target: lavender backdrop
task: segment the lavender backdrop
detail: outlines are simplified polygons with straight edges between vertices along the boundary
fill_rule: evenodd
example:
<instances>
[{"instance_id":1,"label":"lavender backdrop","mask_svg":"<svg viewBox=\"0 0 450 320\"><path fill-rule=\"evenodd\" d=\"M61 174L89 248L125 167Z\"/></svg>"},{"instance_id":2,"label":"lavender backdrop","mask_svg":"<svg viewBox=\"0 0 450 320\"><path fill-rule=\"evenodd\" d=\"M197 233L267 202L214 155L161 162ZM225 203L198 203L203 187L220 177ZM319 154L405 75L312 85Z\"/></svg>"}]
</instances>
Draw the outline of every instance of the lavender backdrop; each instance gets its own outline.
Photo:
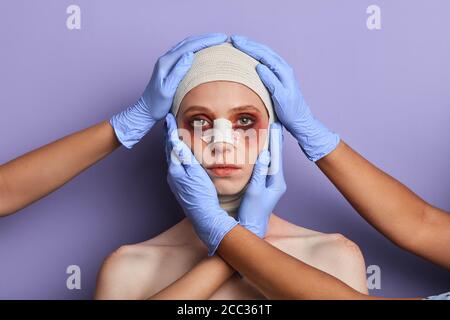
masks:
<instances>
[{"instance_id":1,"label":"lavender backdrop","mask_svg":"<svg viewBox=\"0 0 450 320\"><path fill-rule=\"evenodd\" d=\"M282 55L295 69L305 96L316 116L372 162L407 185L425 199L438 207L450 210L450 146L448 142L450 113L450 18L450 3L444 0L424 1L368 1L364 0L318 1L145 1L77 0L31 1L0 1L0 164L58 138L108 118L136 100L144 89L158 56L186 36L210 32L240 33L267 44ZM149 239L181 220L183 216L166 186L162 141L162 126L160 123L132 152L122 148L51 195L14 215L0 220L0 298L25 298L88 299L93 296L96 275L105 256L121 245ZM360 218L312 163L307 161L293 139L289 136L285 150L285 162L288 191L275 210L281 217L300 225L325 232L340 232L360 245L368 265L380 265L382 273L381 290L372 290L373 294L388 296L411 296L437 294L450 288L450 273L397 248L381 236ZM82 290L66 289L66 267L72 264L80 265L82 272ZM366 26L366 9L371 3L381 7L382 29L370 31ZM67 30L66 25L66 9L72 3L81 7L81 30Z\"/></svg>"}]
</instances>

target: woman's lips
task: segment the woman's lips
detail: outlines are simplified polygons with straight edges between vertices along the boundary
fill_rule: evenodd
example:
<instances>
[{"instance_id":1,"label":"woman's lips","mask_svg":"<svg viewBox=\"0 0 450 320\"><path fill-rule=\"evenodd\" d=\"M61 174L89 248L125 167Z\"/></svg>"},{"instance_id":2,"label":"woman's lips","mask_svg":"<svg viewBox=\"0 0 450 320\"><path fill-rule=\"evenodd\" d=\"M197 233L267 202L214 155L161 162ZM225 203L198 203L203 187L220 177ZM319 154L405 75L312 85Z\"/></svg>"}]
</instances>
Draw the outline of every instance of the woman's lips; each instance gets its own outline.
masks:
<instances>
[{"instance_id":1,"label":"woman's lips","mask_svg":"<svg viewBox=\"0 0 450 320\"><path fill-rule=\"evenodd\" d=\"M241 169L240 168L240 167L232 165L215 165L206 169L208 169L210 171L216 176L222 177L231 175Z\"/></svg>"}]
</instances>

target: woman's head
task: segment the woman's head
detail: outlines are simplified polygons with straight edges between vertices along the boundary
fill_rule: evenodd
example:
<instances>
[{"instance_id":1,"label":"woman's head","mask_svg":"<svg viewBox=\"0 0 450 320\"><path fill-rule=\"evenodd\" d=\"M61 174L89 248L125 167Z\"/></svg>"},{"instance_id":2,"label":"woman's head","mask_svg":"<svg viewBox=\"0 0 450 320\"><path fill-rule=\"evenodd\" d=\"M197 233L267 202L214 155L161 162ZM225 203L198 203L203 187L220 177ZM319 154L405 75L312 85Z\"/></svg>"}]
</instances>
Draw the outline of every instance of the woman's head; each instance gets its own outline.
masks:
<instances>
[{"instance_id":1,"label":"woman's head","mask_svg":"<svg viewBox=\"0 0 450 320\"><path fill-rule=\"evenodd\" d=\"M241 195L245 188L251 176L254 164L258 155L268 142L268 127L274 120L274 115L271 98L255 69L258 61L235 48L229 42L197 51L192 66L178 87L173 103L172 112L176 117L180 135L185 143L190 147L198 161L202 164L211 178L222 200L226 196Z\"/></svg>"},{"instance_id":2,"label":"woman's head","mask_svg":"<svg viewBox=\"0 0 450 320\"><path fill-rule=\"evenodd\" d=\"M250 178L257 156L261 151L267 138L267 130L269 123L269 115L262 101L257 94L243 84L227 81L214 81L201 84L190 91L183 99L177 115L178 129L184 129L188 135L182 137L190 147L197 159L205 168L217 189L219 195L230 195L238 193L243 190ZM214 121L218 119L225 119L231 122L232 129L237 131L239 141L233 144L225 142L208 143L202 139L202 134L195 134L195 127L203 133L213 130Z\"/></svg>"}]
</instances>

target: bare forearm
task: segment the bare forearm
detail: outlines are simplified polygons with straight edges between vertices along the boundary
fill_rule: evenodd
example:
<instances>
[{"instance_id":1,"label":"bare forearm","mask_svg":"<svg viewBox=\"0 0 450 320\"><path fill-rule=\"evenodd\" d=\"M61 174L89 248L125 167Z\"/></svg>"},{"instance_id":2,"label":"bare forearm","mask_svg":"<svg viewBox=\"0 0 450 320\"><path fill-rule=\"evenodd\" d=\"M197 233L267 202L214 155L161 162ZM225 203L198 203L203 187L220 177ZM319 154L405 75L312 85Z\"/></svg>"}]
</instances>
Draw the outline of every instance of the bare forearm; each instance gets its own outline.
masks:
<instances>
[{"instance_id":1,"label":"bare forearm","mask_svg":"<svg viewBox=\"0 0 450 320\"><path fill-rule=\"evenodd\" d=\"M333 152L316 162L318 166L356 210L370 223L381 232L399 245L405 245L414 233L420 228L427 203L420 198L405 186L373 165L342 141Z\"/></svg>"},{"instance_id":2,"label":"bare forearm","mask_svg":"<svg viewBox=\"0 0 450 320\"><path fill-rule=\"evenodd\" d=\"M292 257L266 242L240 226L236 226L223 239L218 249L218 254L235 269L243 275L267 297L273 299L354 299L371 298L358 292L339 280Z\"/></svg>"},{"instance_id":3,"label":"bare forearm","mask_svg":"<svg viewBox=\"0 0 450 320\"><path fill-rule=\"evenodd\" d=\"M113 151L120 145L109 122L105 121L86 129L68 136L28 153L0 166L0 216L8 215L15 212L50 193Z\"/></svg>"},{"instance_id":4,"label":"bare forearm","mask_svg":"<svg viewBox=\"0 0 450 320\"><path fill-rule=\"evenodd\" d=\"M199 263L195 267L169 286L153 296L149 299L181 299L202 300L210 298L214 292L218 289L232 276L235 271L221 258L217 256L212 256L204 259Z\"/></svg>"},{"instance_id":5,"label":"bare forearm","mask_svg":"<svg viewBox=\"0 0 450 320\"><path fill-rule=\"evenodd\" d=\"M401 183L376 167L341 141L338 147L328 155L316 162L318 166L362 217L393 242L402 247L435 263L450 269L450 256L447 249L450 244L450 215L445 212L430 205Z\"/></svg>"}]
</instances>

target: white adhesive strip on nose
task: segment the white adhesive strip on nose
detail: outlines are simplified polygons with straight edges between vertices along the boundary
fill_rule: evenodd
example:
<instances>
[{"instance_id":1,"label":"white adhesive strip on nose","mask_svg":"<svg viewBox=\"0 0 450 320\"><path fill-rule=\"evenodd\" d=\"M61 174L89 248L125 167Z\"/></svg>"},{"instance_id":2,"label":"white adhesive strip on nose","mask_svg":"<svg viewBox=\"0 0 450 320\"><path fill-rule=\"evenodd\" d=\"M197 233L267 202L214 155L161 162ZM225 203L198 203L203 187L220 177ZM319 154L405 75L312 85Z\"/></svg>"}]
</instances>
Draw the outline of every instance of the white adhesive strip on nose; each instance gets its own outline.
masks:
<instances>
[{"instance_id":1,"label":"white adhesive strip on nose","mask_svg":"<svg viewBox=\"0 0 450 320\"><path fill-rule=\"evenodd\" d=\"M234 146L239 142L239 135L232 127L232 123L227 119L223 118L219 118L214 120L212 129L207 130L202 133L202 140L209 144L212 143L228 143Z\"/></svg>"}]
</instances>

